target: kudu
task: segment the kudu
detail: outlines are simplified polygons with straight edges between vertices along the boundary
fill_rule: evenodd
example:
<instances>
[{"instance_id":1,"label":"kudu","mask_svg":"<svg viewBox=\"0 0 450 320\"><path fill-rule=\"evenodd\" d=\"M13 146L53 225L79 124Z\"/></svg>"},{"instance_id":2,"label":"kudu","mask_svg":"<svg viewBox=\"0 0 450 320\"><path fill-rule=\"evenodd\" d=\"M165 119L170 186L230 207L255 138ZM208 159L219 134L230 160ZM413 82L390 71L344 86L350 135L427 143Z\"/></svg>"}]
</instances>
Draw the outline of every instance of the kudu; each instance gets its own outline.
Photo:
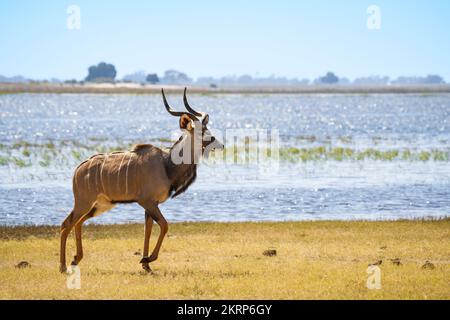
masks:
<instances>
[{"instance_id":1,"label":"kudu","mask_svg":"<svg viewBox=\"0 0 450 320\"><path fill-rule=\"evenodd\" d=\"M162 97L166 109L170 114L179 118L179 125L183 132L182 136L171 148L161 149L149 144L142 144L134 146L130 151L95 155L83 162L75 169L73 180L74 208L61 225L60 254L60 272L66 272L66 240L71 230L75 227L76 247L76 255L71 265L78 265L83 257L82 240L82 226L85 221L109 210L119 203L137 203L145 209L145 225L143 257L140 262L144 270L151 272L149 264L157 259L164 238L168 230L168 223L157 206L170 197L174 198L185 191L195 180L198 161L202 156L215 149L222 149L223 145L213 137L207 127L209 116L205 113L195 111L188 103L185 88L183 100L187 112L175 112L169 105L162 89ZM149 249L149 241L154 220L160 226L160 233L152 254L148 257Z\"/></svg>"}]
</instances>

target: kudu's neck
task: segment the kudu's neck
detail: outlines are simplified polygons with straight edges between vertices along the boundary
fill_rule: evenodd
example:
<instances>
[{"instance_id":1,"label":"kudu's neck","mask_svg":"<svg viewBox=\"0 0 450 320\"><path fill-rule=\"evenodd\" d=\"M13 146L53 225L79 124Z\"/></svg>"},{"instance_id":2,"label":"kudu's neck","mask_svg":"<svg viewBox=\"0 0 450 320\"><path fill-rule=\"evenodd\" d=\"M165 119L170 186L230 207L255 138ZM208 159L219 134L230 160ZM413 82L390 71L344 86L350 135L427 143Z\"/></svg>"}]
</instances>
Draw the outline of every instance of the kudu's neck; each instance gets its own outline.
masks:
<instances>
[{"instance_id":1,"label":"kudu's neck","mask_svg":"<svg viewBox=\"0 0 450 320\"><path fill-rule=\"evenodd\" d=\"M170 149L166 165L167 174L171 183L171 192L173 192L172 197L175 197L187 190L188 187L195 181L196 177L197 162L194 145L190 133L185 133Z\"/></svg>"}]
</instances>

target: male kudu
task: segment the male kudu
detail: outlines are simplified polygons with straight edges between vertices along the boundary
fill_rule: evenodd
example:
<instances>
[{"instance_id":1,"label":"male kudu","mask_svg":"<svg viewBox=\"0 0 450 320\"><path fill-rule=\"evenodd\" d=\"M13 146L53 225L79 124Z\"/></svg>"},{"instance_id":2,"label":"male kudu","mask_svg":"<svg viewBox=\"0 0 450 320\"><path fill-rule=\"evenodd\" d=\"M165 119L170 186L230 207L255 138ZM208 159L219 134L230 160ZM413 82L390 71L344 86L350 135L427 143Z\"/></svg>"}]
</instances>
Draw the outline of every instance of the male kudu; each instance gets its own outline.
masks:
<instances>
[{"instance_id":1,"label":"male kudu","mask_svg":"<svg viewBox=\"0 0 450 320\"><path fill-rule=\"evenodd\" d=\"M195 181L197 165L200 157L215 149L222 149L223 145L213 137L207 127L209 117L206 113L198 112L191 108L188 103L185 88L184 95L184 105L188 112L177 112L172 110L167 101L163 89L162 95L165 108L171 115L179 117L179 126L184 131L179 140L170 149L161 149L149 144L143 144L137 145L129 151L95 155L82 163L75 169L73 180L74 208L61 225L60 260L60 272L66 272L66 240L71 230L75 227L76 247L76 255L71 265L78 265L83 256L82 241L82 224L87 220L111 209L118 203L137 203L145 209L145 228L143 257L140 262L144 270L151 272L149 263L157 259L164 237L168 230L168 223L157 206L171 197L175 197L184 192ZM160 226L160 234L152 254L148 257L149 249L149 243L152 227L154 220Z\"/></svg>"}]
</instances>

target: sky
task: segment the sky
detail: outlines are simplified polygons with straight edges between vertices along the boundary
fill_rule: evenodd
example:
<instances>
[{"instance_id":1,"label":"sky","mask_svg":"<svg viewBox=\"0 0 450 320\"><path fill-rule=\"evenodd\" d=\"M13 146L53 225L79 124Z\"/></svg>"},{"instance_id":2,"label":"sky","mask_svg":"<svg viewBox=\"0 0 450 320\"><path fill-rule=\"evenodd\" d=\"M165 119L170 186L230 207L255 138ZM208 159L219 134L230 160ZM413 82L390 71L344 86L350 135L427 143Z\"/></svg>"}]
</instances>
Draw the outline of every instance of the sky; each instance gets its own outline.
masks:
<instances>
[{"instance_id":1,"label":"sky","mask_svg":"<svg viewBox=\"0 0 450 320\"><path fill-rule=\"evenodd\" d=\"M32 79L84 79L89 66L104 61L115 65L119 77L140 70L161 75L167 68L186 72L190 77L238 75L267 76L272 75L313 79L330 71L351 79L367 75L410 76L424 76L430 74L439 74L450 81L450 0L323 0L293 1L235 0L211 1L191 0L187 1L89 0L58 1L54 0L0 0L0 75L11 76L19 74ZM369 29L366 22L371 17L366 11L371 4L380 8L380 29ZM66 11L71 4L80 8L80 29L68 28L67 20L74 17Z\"/></svg>"}]
</instances>

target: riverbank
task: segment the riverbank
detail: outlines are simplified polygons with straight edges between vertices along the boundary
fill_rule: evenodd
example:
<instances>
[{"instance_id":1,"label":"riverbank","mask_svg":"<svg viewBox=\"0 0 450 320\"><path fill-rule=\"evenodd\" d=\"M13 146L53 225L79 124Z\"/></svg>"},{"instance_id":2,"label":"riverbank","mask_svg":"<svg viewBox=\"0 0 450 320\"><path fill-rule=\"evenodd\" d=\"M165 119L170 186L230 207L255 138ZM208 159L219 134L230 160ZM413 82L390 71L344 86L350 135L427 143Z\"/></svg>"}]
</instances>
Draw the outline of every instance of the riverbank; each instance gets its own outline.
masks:
<instances>
[{"instance_id":1,"label":"riverbank","mask_svg":"<svg viewBox=\"0 0 450 320\"><path fill-rule=\"evenodd\" d=\"M189 93L210 94L429 94L450 93L450 85L380 85L374 86L352 85L316 85L294 86L230 86L213 88L206 86L189 86ZM184 88L184 86L170 85L144 85L128 83L119 83L115 84L107 83L86 83L80 84L46 83L0 83L0 94L27 93L69 93L78 94L82 93L105 94L159 94L162 86L169 93L180 93Z\"/></svg>"},{"instance_id":2,"label":"riverbank","mask_svg":"<svg viewBox=\"0 0 450 320\"><path fill-rule=\"evenodd\" d=\"M258 299L450 299L450 253L448 246L450 235L450 219L433 221L349 222L223 223L183 223L171 224L158 261L152 263L153 274L144 274L139 264L143 241L143 224L109 225L89 225L84 228L84 258L80 265L81 275L81 290L68 290L66 284L66 276L58 273L59 236L57 227L42 226L34 227L0 227L0 299L218 299L222 298L239 299L243 298ZM369 290L366 286L368 265L380 262L382 290ZM68 241L68 261L75 251L74 241ZM150 246L155 244L158 228L155 225ZM20 261L27 261L31 267L17 268ZM264 255L265 250L276 250L276 255Z\"/></svg>"}]
</instances>

